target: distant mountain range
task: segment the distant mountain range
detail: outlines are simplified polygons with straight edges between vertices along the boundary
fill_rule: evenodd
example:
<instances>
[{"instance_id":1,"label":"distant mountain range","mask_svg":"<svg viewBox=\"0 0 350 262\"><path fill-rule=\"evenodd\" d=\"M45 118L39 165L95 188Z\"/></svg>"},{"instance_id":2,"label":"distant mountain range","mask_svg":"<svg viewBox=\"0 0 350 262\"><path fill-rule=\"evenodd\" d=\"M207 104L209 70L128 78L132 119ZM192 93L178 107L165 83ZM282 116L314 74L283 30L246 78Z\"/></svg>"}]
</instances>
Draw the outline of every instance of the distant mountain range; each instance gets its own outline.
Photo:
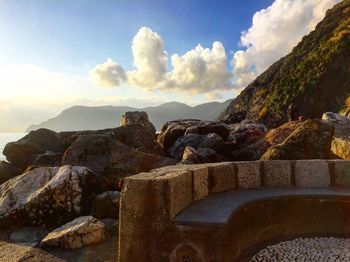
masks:
<instances>
[{"instance_id":1,"label":"distant mountain range","mask_svg":"<svg viewBox=\"0 0 350 262\"><path fill-rule=\"evenodd\" d=\"M174 102L167 103L154 107L149 107L140 109L126 106L101 106L97 107L79 106L74 106L63 111L56 117L52 118L37 125L31 125L26 132L27 132L41 128L47 128L58 132L63 131L93 130L106 128L110 128L119 126L119 120L124 113L128 111L146 111L150 120L155 126L158 131L163 123L171 120L191 118L191 119L210 120L216 119L223 110L230 104L231 100L229 100L222 103L216 102L207 103L192 107L182 103Z\"/></svg>"}]
</instances>

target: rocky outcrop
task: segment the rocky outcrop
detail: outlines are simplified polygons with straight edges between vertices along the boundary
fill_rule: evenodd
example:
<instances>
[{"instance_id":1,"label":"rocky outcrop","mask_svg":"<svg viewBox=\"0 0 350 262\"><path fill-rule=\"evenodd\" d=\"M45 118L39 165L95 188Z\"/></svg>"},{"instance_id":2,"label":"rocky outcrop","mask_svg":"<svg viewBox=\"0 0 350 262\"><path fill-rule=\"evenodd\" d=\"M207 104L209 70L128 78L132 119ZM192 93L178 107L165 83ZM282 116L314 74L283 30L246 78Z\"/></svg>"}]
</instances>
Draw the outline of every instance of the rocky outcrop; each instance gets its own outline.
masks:
<instances>
[{"instance_id":1,"label":"rocky outcrop","mask_svg":"<svg viewBox=\"0 0 350 262\"><path fill-rule=\"evenodd\" d=\"M15 165L24 169L30 165L39 155L43 154L48 151L55 153L63 153L63 144L61 138L59 134L53 131L46 129L40 129L31 132L21 139L15 142L8 143L5 147L3 153L6 157L8 161Z\"/></svg>"},{"instance_id":2,"label":"rocky outcrop","mask_svg":"<svg viewBox=\"0 0 350 262\"><path fill-rule=\"evenodd\" d=\"M334 137L333 137L331 149L334 156L335 157L343 159L350 160L350 118L337 114L329 112L328 112L323 115L322 119L329 124L333 126L335 130Z\"/></svg>"},{"instance_id":3,"label":"rocky outcrop","mask_svg":"<svg viewBox=\"0 0 350 262\"><path fill-rule=\"evenodd\" d=\"M223 141L227 139L230 133L230 130L228 125L222 123L208 122L200 122L191 126L186 129L185 135L190 134L197 134L204 135L214 133L222 137Z\"/></svg>"},{"instance_id":4,"label":"rocky outcrop","mask_svg":"<svg viewBox=\"0 0 350 262\"><path fill-rule=\"evenodd\" d=\"M334 133L334 128L326 123L325 123L320 120L307 120L299 127L282 143L272 147L267 150L261 158L263 160L287 160L310 159L325 159L330 158L331 154L331 144Z\"/></svg>"},{"instance_id":5,"label":"rocky outcrop","mask_svg":"<svg viewBox=\"0 0 350 262\"><path fill-rule=\"evenodd\" d=\"M201 163L225 161L230 160L234 161L249 160L258 160L270 145L263 139L268 129L263 125L247 120L229 126L225 124L214 122L203 122L196 120L178 120L166 123L163 127L161 132L158 137L158 141L162 144L166 155L176 159L181 160L185 163Z\"/></svg>"},{"instance_id":6,"label":"rocky outcrop","mask_svg":"<svg viewBox=\"0 0 350 262\"><path fill-rule=\"evenodd\" d=\"M101 178L90 170L84 167L72 166L64 166L60 167L46 167L38 168L11 179L0 186L0 227L3 228L27 226L55 226L60 225L82 214L86 214L90 211L92 199L104 190L104 186Z\"/></svg>"},{"instance_id":7,"label":"rocky outcrop","mask_svg":"<svg viewBox=\"0 0 350 262\"><path fill-rule=\"evenodd\" d=\"M58 166L61 164L61 160L63 155L63 153L56 153L49 151L48 151L43 154L38 155L33 161L31 164L31 165L38 166L50 166L55 167L53 166Z\"/></svg>"},{"instance_id":8,"label":"rocky outcrop","mask_svg":"<svg viewBox=\"0 0 350 262\"><path fill-rule=\"evenodd\" d=\"M170 147L174 144L177 139L184 135L187 129L188 128L195 125L200 123L200 120L187 119L185 120L179 120L166 122L161 128L160 134L158 136L158 142L162 145L164 152L167 152Z\"/></svg>"},{"instance_id":9,"label":"rocky outcrop","mask_svg":"<svg viewBox=\"0 0 350 262\"><path fill-rule=\"evenodd\" d=\"M132 112L127 112L123 115L122 116L120 120L120 126L137 125L139 125L147 129L152 133L155 134L156 132L156 130L153 124L149 121L147 113L143 111L134 111Z\"/></svg>"},{"instance_id":10,"label":"rocky outcrop","mask_svg":"<svg viewBox=\"0 0 350 262\"><path fill-rule=\"evenodd\" d=\"M73 165L86 166L98 174L102 175L108 186L112 190L118 189L118 179L142 172L145 172L158 167L169 165L176 164L175 160L156 155L148 154L138 151L119 142L111 136L107 135L91 134L93 135L82 135L67 149L63 157L62 162L63 165Z\"/></svg>"},{"instance_id":11,"label":"rocky outcrop","mask_svg":"<svg viewBox=\"0 0 350 262\"><path fill-rule=\"evenodd\" d=\"M64 136L64 144L67 148L73 143L80 137L86 135L108 135L114 138L118 141L134 149L145 153L159 155L163 156L164 152L161 146L157 141L155 129L152 123L148 119L148 115L144 112L126 112L120 121L122 126L115 128L91 131L69 132L64 132L60 133L63 138Z\"/></svg>"},{"instance_id":12,"label":"rocky outcrop","mask_svg":"<svg viewBox=\"0 0 350 262\"><path fill-rule=\"evenodd\" d=\"M115 128L112 132L112 136L114 136L116 140L138 151L146 153L164 156L163 150L161 146L157 141L155 134L150 129L140 125L128 125Z\"/></svg>"},{"instance_id":13,"label":"rocky outcrop","mask_svg":"<svg viewBox=\"0 0 350 262\"><path fill-rule=\"evenodd\" d=\"M183 155L187 145L196 151L206 148L216 151L222 147L224 141L228 139L230 132L229 126L225 124L221 123L191 119L171 121L164 124L158 137L158 141L162 146L166 155L179 160L186 160L186 153L183 159ZM197 161L204 161L205 154L202 154L204 158Z\"/></svg>"},{"instance_id":14,"label":"rocky outcrop","mask_svg":"<svg viewBox=\"0 0 350 262\"><path fill-rule=\"evenodd\" d=\"M99 221L95 218L91 216L84 216L75 219L72 221L58 228L51 232L42 240L41 245L42 248L52 247L66 249L75 249L80 248L86 245L97 244L101 242L105 239L105 227L103 223Z\"/></svg>"},{"instance_id":15,"label":"rocky outcrop","mask_svg":"<svg viewBox=\"0 0 350 262\"><path fill-rule=\"evenodd\" d=\"M183 154L181 163L184 164L190 164L209 163L213 163L218 162L226 160L221 156L214 150L209 148L202 148L197 150L189 146L186 146L186 147Z\"/></svg>"},{"instance_id":16,"label":"rocky outcrop","mask_svg":"<svg viewBox=\"0 0 350 262\"><path fill-rule=\"evenodd\" d=\"M108 191L103 193L96 196L93 201L91 215L99 219L108 218L113 218L118 219L119 217L120 192L116 191Z\"/></svg>"},{"instance_id":17,"label":"rocky outcrop","mask_svg":"<svg viewBox=\"0 0 350 262\"><path fill-rule=\"evenodd\" d=\"M266 150L270 145L265 141L264 137L268 129L263 125L254 122L249 120L245 120L240 123L230 125L230 134L227 140L223 149L223 153L229 160L234 161L240 161L255 160L259 159Z\"/></svg>"},{"instance_id":18,"label":"rocky outcrop","mask_svg":"<svg viewBox=\"0 0 350 262\"><path fill-rule=\"evenodd\" d=\"M0 161L0 185L9 180L21 174L22 172L22 170L20 168L16 167L10 163L9 163L5 161Z\"/></svg>"},{"instance_id":19,"label":"rocky outcrop","mask_svg":"<svg viewBox=\"0 0 350 262\"><path fill-rule=\"evenodd\" d=\"M267 142L271 145L276 145L281 143L290 135L300 126L301 126L303 122L299 121L291 121L286 123L281 126L274 129L269 130L266 134L265 137L266 142Z\"/></svg>"},{"instance_id":20,"label":"rocky outcrop","mask_svg":"<svg viewBox=\"0 0 350 262\"><path fill-rule=\"evenodd\" d=\"M236 123L244 119L251 119L272 128L279 126L288 120L288 108L291 104L295 104L297 116L303 116L307 119L312 118L321 118L322 114L328 111L339 112L347 103L350 92L350 19L350 0L344 0L328 11L325 17L309 35L305 36L299 44L294 48L290 54L280 59L257 78L233 100L226 110L221 114L220 119L227 124Z\"/></svg>"},{"instance_id":21,"label":"rocky outcrop","mask_svg":"<svg viewBox=\"0 0 350 262\"><path fill-rule=\"evenodd\" d=\"M173 158L180 160L182 159L183 154L186 147L189 146L195 149L196 150L207 148L213 149L214 151L218 150L223 146L224 142L224 141L221 136L218 135L214 133L209 133L211 134L202 135L194 134L190 134L183 136L176 140L176 141L172 147L167 151L167 154Z\"/></svg>"}]
</instances>

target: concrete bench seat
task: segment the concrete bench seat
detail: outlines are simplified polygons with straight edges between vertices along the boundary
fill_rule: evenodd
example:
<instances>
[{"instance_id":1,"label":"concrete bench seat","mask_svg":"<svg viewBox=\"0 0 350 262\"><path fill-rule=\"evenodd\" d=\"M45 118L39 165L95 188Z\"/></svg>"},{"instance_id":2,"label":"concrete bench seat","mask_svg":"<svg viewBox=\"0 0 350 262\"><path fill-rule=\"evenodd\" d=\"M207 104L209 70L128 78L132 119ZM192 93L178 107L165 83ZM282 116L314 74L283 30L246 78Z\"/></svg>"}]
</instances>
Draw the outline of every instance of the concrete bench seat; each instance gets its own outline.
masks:
<instances>
[{"instance_id":1,"label":"concrete bench seat","mask_svg":"<svg viewBox=\"0 0 350 262\"><path fill-rule=\"evenodd\" d=\"M208 225L225 226L236 212L248 204L259 201L280 198L278 199L286 198L303 199L307 198L326 199L341 199L346 198L350 200L350 192L348 189L336 188L259 188L261 189L239 190L235 190L223 193L212 195L206 198L192 204L175 217L175 223L178 225Z\"/></svg>"}]
</instances>

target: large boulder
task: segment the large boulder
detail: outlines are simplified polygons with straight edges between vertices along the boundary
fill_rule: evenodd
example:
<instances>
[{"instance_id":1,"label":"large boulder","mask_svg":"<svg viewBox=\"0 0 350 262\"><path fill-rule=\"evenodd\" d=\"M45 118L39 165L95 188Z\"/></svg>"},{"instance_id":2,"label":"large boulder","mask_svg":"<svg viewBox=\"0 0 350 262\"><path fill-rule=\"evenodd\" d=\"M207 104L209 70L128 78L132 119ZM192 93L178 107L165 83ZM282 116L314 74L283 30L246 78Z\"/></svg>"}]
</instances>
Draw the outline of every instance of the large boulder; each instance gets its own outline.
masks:
<instances>
[{"instance_id":1,"label":"large boulder","mask_svg":"<svg viewBox=\"0 0 350 262\"><path fill-rule=\"evenodd\" d=\"M217 123L208 121L206 122L201 122L194 124L196 125L191 126L186 129L185 135L190 134L197 134L204 135L212 133L214 133L222 137L223 140L225 140L229 137L230 131L229 126L223 123Z\"/></svg>"},{"instance_id":2,"label":"large boulder","mask_svg":"<svg viewBox=\"0 0 350 262\"><path fill-rule=\"evenodd\" d=\"M266 134L267 130L267 129L264 125L254 122L250 120L244 120L239 123L233 124L229 126L230 130L228 141L233 142L237 144L242 142L243 141L248 143L253 142L254 142L259 139Z\"/></svg>"},{"instance_id":3,"label":"large boulder","mask_svg":"<svg viewBox=\"0 0 350 262\"><path fill-rule=\"evenodd\" d=\"M218 135L214 133L210 133L210 134L203 135L195 134L189 134L181 137L177 139L173 146L168 150L167 155L171 156L171 157L176 159L181 160L185 149L188 145L196 150L205 148L209 148L215 151L219 150L223 147L224 141L221 136Z\"/></svg>"},{"instance_id":4,"label":"large boulder","mask_svg":"<svg viewBox=\"0 0 350 262\"><path fill-rule=\"evenodd\" d=\"M222 154L224 154L229 160L234 161L241 161L256 160L260 158L270 145L264 139L267 129L264 125L247 120L243 120L242 122L230 125L230 134L226 143L222 150Z\"/></svg>"},{"instance_id":5,"label":"large boulder","mask_svg":"<svg viewBox=\"0 0 350 262\"><path fill-rule=\"evenodd\" d=\"M90 213L92 198L104 190L104 186L101 178L90 170L84 167L74 166L63 166L61 167L46 167L38 168L11 179L0 186L0 227L3 228L27 226L55 226L60 225L80 215Z\"/></svg>"},{"instance_id":6,"label":"large boulder","mask_svg":"<svg viewBox=\"0 0 350 262\"><path fill-rule=\"evenodd\" d=\"M170 121L164 124L161 129L160 133L158 137L158 141L162 146L165 152L168 152L169 148L173 146L176 141L182 136L192 134L205 135L214 133L221 137L225 141L228 137L230 133L230 130L227 124L208 121L204 121L192 119L186 119L180 120Z\"/></svg>"},{"instance_id":7,"label":"large boulder","mask_svg":"<svg viewBox=\"0 0 350 262\"><path fill-rule=\"evenodd\" d=\"M21 174L22 172L22 170L20 168L16 167L10 163L9 163L5 161L0 161L0 185L9 180Z\"/></svg>"},{"instance_id":8,"label":"large boulder","mask_svg":"<svg viewBox=\"0 0 350 262\"><path fill-rule=\"evenodd\" d=\"M334 128L328 124L320 120L307 120L300 126L282 143L272 147L267 150L261 158L263 160L287 160L310 159L328 159L331 155L331 144L334 133Z\"/></svg>"},{"instance_id":9,"label":"large boulder","mask_svg":"<svg viewBox=\"0 0 350 262\"><path fill-rule=\"evenodd\" d=\"M112 136L93 134L91 135L82 135L67 149L63 157L62 162L63 165L73 165L86 166L98 174L103 176L108 186L112 191L118 188L119 179L142 172L146 172L158 167L176 164L175 160L156 155L148 154L138 151L119 142Z\"/></svg>"},{"instance_id":10,"label":"large boulder","mask_svg":"<svg viewBox=\"0 0 350 262\"><path fill-rule=\"evenodd\" d=\"M97 244L101 242L105 239L105 225L101 222L95 218L91 216L84 216L75 219L72 221L58 228L51 232L42 240L41 245L42 248L52 247L66 249L75 249L80 248L84 246L93 244Z\"/></svg>"},{"instance_id":11,"label":"large boulder","mask_svg":"<svg viewBox=\"0 0 350 262\"><path fill-rule=\"evenodd\" d=\"M181 163L184 164L191 164L208 163L212 163L224 161L225 160L222 155L221 157L215 150L208 148L201 148L197 150L189 146L186 146L186 147L183 154Z\"/></svg>"},{"instance_id":12,"label":"large boulder","mask_svg":"<svg viewBox=\"0 0 350 262\"><path fill-rule=\"evenodd\" d=\"M178 120L166 122L161 128L161 130L158 136L158 142L162 145L164 152L167 152L170 147L175 143L177 139L183 136L188 128L195 125L199 124L201 122L200 120L190 119L187 119L183 120Z\"/></svg>"},{"instance_id":13,"label":"large boulder","mask_svg":"<svg viewBox=\"0 0 350 262\"><path fill-rule=\"evenodd\" d=\"M322 119L329 124L333 126L335 130L331 148L334 157L343 159L350 160L350 118L334 113L328 112L323 115Z\"/></svg>"},{"instance_id":14,"label":"large boulder","mask_svg":"<svg viewBox=\"0 0 350 262\"><path fill-rule=\"evenodd\" d=\"M140 125L126 125L113 129L112 134L116 140L138 151L151 154L159 155L163 156L164 154L163 150L161 146L157 141L155 134L150 129Z\"/></svg>"},{"instance_id":15,"label":"large boulder","mask_svg":"<svg viewBox=\"0 0 350 262\"><path fill-rule=\"evenodd\" d=\"M155 134L156 132L156 130L154 126L149 120L147 113L143 111L135 111L131 112L127 112L123 115L122 116L120 120L120 126L137 125L143 126L144 127L148 129L151 133Z\"/></svg>"},{"instance_id":16,"label":"large boulder","mask_svg":"<svg viewBox=\"0 0 350 262\"><path fill-rule=\"evenodd\" d=\"M265 140L271 145L276 145L281 143L290 135L300 126L301 126L303 122L301 121L291 121L286 123L281 126L274 129L269 130L266 134L265 136Z\"/></svg>"},{"instance_id":17,"label":"large boulder","mask_svg":"<svg viewBox=\"0 0 350 262\"><path fill-rule=\"evenodd\" d=\"M114 128L107 128L109 129L93 130L88 130L73 132L61 132L59 133L62 138L65 150L81 136L86 135L98 135L103 134L108 135L112 135L113 133Z\"/></svg>"},{"instance_id":18,"label":"large boulder","mask_svg":"<svg viewBox=\"0 0 350 262\"><path fill-rule=\"evenodd\" d=\"M119 217L120 192L116 191L108 191L103 193L96 196L93 201L91 214L95 217L99 219L108 218L113 218L118 219Z\"/></svg>"},{"instance_id":19,"label":"large boulder","mask_svg":"<svg viewBox=\"0 0 350 262\"><path fill-rule=\"evenodd\" d=\"M5 147L3 153L6 157L8 161L15 165L24 169L30 165L35 159L39 155L44 153L48 151L56 153L63 153L63 145L62 140L59 134L53 131L46 129L39 129L35 131L32 131L21 139L15 142L8 143Z\"/></svg>"}]
</instances>

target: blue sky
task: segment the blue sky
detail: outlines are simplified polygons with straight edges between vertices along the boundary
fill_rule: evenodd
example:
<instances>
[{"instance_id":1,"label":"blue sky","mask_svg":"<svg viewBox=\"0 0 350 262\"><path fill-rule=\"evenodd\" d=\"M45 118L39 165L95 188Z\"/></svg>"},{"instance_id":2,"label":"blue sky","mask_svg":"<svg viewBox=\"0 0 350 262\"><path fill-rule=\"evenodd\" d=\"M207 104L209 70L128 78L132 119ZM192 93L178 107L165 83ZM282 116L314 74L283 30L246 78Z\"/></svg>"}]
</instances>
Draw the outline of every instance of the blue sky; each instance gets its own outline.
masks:
<instances>
[{"instance_id":1,"label":"blue sky","mask_svg":"<svg viewBox=\"0 0 350 262\"><path fill-rule=\"evenodd\" d=\"M146 26L158 33L165 39L165 49L170 53L183 53L200 43L204 46L209 46L215 41L221 41L228 50L236 50L241 31L249 28L253 14L257 11L270 5L272 0L237 0L239 1L187 0L174 1L154 0L121 0L107 1L77 0L73 1L67 0L60 1L48 0L26 0L12 1L1 0L0 5L0 35L2 55L5 62L28 64L33 64L51 70L66 72L77 72L82 73L95 63L101 62L108 57L117 58L119 62L127 68L132 68L132 55L130 45L133 37L142 26Z\"/></svg>"},{"instance_id":2,"label":"blue sky","mask_svg":"<svg viewBox=\"0 0 350 262\"><path fill-rule=\"evenodd\" d=\"M140 108L172 101L184 102L190 105L213 101L224 101L234 97L253 80L274 62L291 51L293 47L321 21L327 10L341 0L176 0L113 0L0 0L0 132L16 132L25 130L30 124L36 124L56 115L68 107L75 105L126 105Z\"/></svg>"}]
</instances>

